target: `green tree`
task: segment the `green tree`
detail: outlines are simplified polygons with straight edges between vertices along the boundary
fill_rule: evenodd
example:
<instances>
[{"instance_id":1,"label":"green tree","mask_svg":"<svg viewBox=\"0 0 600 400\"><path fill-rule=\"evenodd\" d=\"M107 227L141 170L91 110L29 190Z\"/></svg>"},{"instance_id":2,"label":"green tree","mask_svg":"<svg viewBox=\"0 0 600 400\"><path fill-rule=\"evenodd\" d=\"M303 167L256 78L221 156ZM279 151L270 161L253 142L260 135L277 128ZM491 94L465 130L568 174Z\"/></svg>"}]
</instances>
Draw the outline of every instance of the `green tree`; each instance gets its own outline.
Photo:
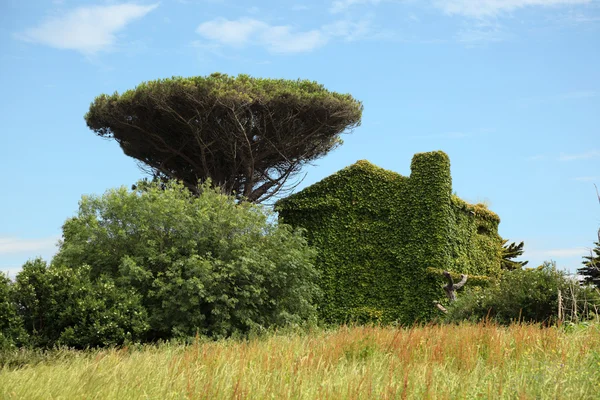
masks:
<instances>
[{"instance_id":1,"label":"green tree","mask_svg":"<svg viewBox=\"0 0 600 400\"><path fill-rule=\"evenodd\" d=\"M108 191L102 196L84 197L81 201L78 215L64 223L62 243L53 263L72 266L89 265L93 278L106 274L122 286L132 288L143 296L143 303L149 314L151 329L147 339L166 339L200 334L219 337L293 323L300 323L315 315L315 302L319 293L316 282L317 276L313 263L314 251L308 247L300 231L292 231L288 226L271 223L275 218L261 206L248 203L237 203L233 197L222 194L207 183L194 195L180 183L170 182L163 185L141 181L133 191L122 188Z\"/></svg>"},{"instance_id":2,"label":"green tree","mask_svg":"<svg viewBox=\"0 0 600 400\"><path fill-rule=\"evenodd\" d=\"M579 269L578 268L578 273L583 276L583 284L590 284L600 288L600 231L598 241L594 243L596 247L591 251L589 256L584 256L584 261L581 263L585 266Z\"/></svg>"},{"instance_id":3,"label":"green tree","mask_svg":"<svg viewBox=\"0 0 600 400\"><path fill-rule=\"evenodd\" d=\"M24 326L31 338L31 344L41 347L50 347L56 345L63 345L80 348L121 344L128 340L139 340L148 328L146 313L140 302L140 297L131 289L117 287L112 279L103 275L92 281L89 266L71 268L60 265L48 266L42 259L37 259L27 262L17 276L14 286L14 301L24 322Z\"/></svg>"},{"instance_id":4,"label":"green tree","mask_svg":"<svg viewBox=\"0 0 600 400\"><path fill-rule=\"evenodd\" d=\"M23 320L17 312L16 306L12 299L13 286L9 278L4 273L0 272L0 351L9 349L15 346L24 344L27 340L27 335L23 325Z\"/></svg>"},{"instance_id":5,"label":"green tree","mask_svg":"<svg viewBox=\"0 0 600 400\"><path fill-rule=\"evenodd\" d=\"M590 284L594 285L598 288L600 288L600 228L598 231L598 241L594 243L596 247L591 251L589 256L585 256L582 264L585 266L579 269L578 268L578 273L584 277L582 284ZM600 201L600 194L596 186L596 191L599 203Z\"/></svg>"},{"instance_id":6,"label":"green tree","mask_svg":"<svg viewBox=\"0 0 600 400\"><path fill-rule=\"evenodd\" d=\"M528 264L528 261L515 261L514 259L522 255L523 253L524 242L520 242L519 244L513 243L508 244L508 240L503 240L502 245L502 252L501 269L510 271L521 268Z\"/></svg>"},{"instance_id":7,"label":"green tree","mask_svg":"<svg viewBox=\"0 0 600 400\"><path fill-rule=\"evenodd\" d=\"M281 80L252 78L246 75L234 77L216 73L207 77L175 78L146 82L122 94L101 95L95 99L85 117L88 127L101 137L111 138L118 142L125 154L135 158L145 170L155 177L180 180L191 190L196 190L198 181L205 182L209 177L214 185L222 188L225 192L253 202L264 201L279 191L307 163L324 155L341 143L339 135L345 131L359 125L362 113L362 104L349 95L327 91L321 84L305 80Z\"/></svg>"}]
</instances>

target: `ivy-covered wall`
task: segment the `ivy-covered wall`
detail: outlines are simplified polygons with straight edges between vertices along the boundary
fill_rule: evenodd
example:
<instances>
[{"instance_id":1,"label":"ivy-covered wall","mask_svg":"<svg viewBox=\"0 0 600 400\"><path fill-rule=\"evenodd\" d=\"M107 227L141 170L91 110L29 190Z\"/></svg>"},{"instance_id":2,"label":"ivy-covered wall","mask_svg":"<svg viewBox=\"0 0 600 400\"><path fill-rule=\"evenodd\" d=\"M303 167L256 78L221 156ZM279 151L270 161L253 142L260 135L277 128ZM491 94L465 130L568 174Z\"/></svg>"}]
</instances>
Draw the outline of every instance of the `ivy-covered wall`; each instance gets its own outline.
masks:
<instances>
[{"instance_id":1,"label":"ivy-covered wall","mask_svg":"<svg viewBox=\"0 0 600 400\"><path fill-rule=\"evenodd\" d=\"M277 203L276 208L283 222L306 229L309 242L319 250L317 264L321 272L321 286L325 294L320 307L321 316L328 322L369 321L410 323L429 320L435 311L433 300L441 300L444 294L436 271L446 270L476 275L493 275L500 271L501 239L497 232L499 217L481 205L469 205L452 194L449 157L444 153L437 151L417 154L412 158L410 178L383 169L364 161L360 161Z\"/></svg>"}]
</instances>

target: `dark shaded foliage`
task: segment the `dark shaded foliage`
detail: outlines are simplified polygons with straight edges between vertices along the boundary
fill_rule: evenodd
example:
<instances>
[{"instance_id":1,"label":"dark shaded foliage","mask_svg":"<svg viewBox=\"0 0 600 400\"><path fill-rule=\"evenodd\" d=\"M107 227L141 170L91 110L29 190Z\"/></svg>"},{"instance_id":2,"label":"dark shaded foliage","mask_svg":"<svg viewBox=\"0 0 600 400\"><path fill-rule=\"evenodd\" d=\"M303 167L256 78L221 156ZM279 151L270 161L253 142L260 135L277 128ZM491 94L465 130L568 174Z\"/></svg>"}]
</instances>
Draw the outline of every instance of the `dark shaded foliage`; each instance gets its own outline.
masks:
<instances>
[{"instance_id":1,"label":"dark shaded foliage","mask_svg":"<svg viewBox=\"0 0 600 400\"><path fill-rule=\"evenodd\" d=\"M260 79L242 75L232 77L222 74L213 74L207 77L175 78L145 82L122 94L102 95L95 99L85 117L87 124L97 135L117 141L126 154L136 159L156 177L181 180L191 190L196 190L198 181L205 182L209 177L212 183L226 192L252 202L264 201L279 191L306 163L323 156L341 143L339 134L360 124L362 105L350 95L331 92L318 83L305 80Z\"/></svg>"}]
</instances>

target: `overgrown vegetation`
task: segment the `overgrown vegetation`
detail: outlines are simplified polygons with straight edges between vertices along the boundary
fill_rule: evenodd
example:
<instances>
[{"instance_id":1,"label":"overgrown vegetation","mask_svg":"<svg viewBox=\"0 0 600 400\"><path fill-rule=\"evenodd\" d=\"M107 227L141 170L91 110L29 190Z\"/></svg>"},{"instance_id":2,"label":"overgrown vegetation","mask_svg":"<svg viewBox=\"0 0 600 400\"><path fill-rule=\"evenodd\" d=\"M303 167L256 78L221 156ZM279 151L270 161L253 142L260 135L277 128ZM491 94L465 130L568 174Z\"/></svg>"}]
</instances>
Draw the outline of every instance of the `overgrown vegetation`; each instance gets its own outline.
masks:
<instances>
[{"instance_id":1,"label":"overgrown vegetation","mask_svg":"<svg viewBox=\"0 0 600 400\"><path fill-rule=\"evenodd\" d=\"M444 295L430 270L446 270L473 275L496 276L500 273L501 239L497 232L499 217L481 205L471 205L452 195L449 157L445 153L438 151L416 154L411 162L411 176L407 177L375 166L366 161L361 161L277 203L276 207L283 222L306 229L309 243L318 249L317 266L322 273L320 285L324 292L324 299L319 310L322 319L335 323L352 321L411 324L417 321L429 321L436 311L431 304Z\"/></svg>"},{"instance_id":2,"label":"overgrown vegetation","mask_svg":"<svg viewBox=\"0 0 600 400\"><path fill-rule=\"evenodd\" d=\"M583 287L549 262L535 269L522 269L528 262L514 260L523 254L523 243L509 243L498 235L499 217L481 204L471 205L452 194L449 157L440 151L414 155L409 178L361 161L276 204L282 222L258 203L280 193L305 164L326 154L341 143L340 134L361 124L362 104L349 95L330 92L317 82L264 79L214 74L207 77L175 78L146 82L124 93L96 97L85 117L88 126L100 137L111 138L154 177L128 188L111 189L101 196L83 196L77 215L65 222L59 252L49 264L41 259L28 260L13 282L0 273L0 398L64 398L258 398L578 398L598 398L600 384L600 240L579 271L586 278Z\"/></svg>"},{"instance_id":3,"label":"overgrown vegetation","mask_svg":"<svg viewBox=\"0 0 600 400\"><path fill-rule=\"evenodd\" d=\"M249 340L197 341L187 346L171 344L82 352L56 351L44 358L38 352L32 355L38 364L0 370L0 398L7 399L89 398L116 399L229 399L236 398L259 399L427 399L597 399L600 388L600 326L576 327L567 331L561 328L540 329L537 325L515 325L505 328L490 324L481 323L476 325L431 325L406 329L367 326L332 330L315 330L308 333L280 333Z\"/></svg>"},{"instance_id":4,"label":"overgrown vegetation","mask_svg":"<svg viewBox=\"0 0 600 400\"><path fill-rule=\"evenodd\" d=\"M23 321L12 298L12 287L10 279L4 273L0 273L0 352L8 350L22 345L27 342L27 335L23 326Z\"/></svg>"},{"instance_id":5,"label":"overgrown vegetation","mask_svg":"<svg viewBox=\"0 0 600 400\"><path fill-rule=\"evenodd\" d=\"M264 208L250 204L237 204L233 197L222 194L205 183L195 196L182 185L174 182L164 184L139 182L136 190L118 189L108 191L102 196L84 196L77 215L64 224L60 250L49 266L41 260L27 262L12 285L4 276L0 286L1 337L6 346L22 343L21 327L27 331L29 345L44 347L64 345L80 348L123 344L128 342L166 340L201 335L215 338L246 334L275 327L303 324L315 316L315 304L320 292L316 284L317 274L313 264L314 252L307 245L300 231L270 221L275 220Z\"/></svg>"},{"instance_id":6,"label":"overgrown vegetation","mask_svg":"<svg viewBox=\"0 0 600 400\"><path fill-rule=\"evenodd\" d=\"M503 273L500 279L483 288L474 288L459 297L457 301L450 306L446 317L448 321L457 322L468 320L474 321L491 320L503 324L523 322L539 322L548 325L560 322L576 322L597 319L600 311L600 293L593 288L580 286L578 282L556 268L555 263L547 263L535 269L518 269Z\"/></svg>"}]
</instances>

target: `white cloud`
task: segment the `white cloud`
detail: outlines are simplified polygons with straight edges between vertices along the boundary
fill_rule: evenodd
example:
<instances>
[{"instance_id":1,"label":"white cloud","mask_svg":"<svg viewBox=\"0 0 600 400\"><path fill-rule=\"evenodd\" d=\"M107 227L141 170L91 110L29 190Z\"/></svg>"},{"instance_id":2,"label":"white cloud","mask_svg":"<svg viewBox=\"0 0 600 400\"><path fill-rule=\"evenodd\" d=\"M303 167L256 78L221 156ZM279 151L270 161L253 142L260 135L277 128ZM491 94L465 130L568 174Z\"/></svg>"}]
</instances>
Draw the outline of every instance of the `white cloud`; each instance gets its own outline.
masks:
<instances>
[{"instance_id":1,"label":"white cloud","mask_svg":"<svg viewBox=\"0 0 600 400\"><path fill-rule=\"evenodd\" d=\"M158 4L144 6L130 3L113 5L101 6L79 7L60 17L50 17L38 26L16 35L20 39L31 42L44 44L55 48L75 50L87 55L111 49L116 40L115 34L122 29L129 23L144 16L158 6Z\"/></svg>"},{"instance_id":2,"label":"white cloud","mask_svg":"<svg viewBox=\"0 0 600 400\"><path fill-rule=\"evenodd\" d=\"M381 0L336 0L332 2L330 9L330 13L339 13L345 11L350 7L354 5L365 4L370 4L375 5L381 2Z\"/></svg>"},{"instance_id":3,"label":"white cloud","mask_svg":"<svg viewBox=\"0 0 600 400\"><path fill-rule=\"evenodd\" d=\"M559 158L560 161L565 161L582 160L600 157L600 151L598 150L591 150L586 152L574 154L561 154Z\"/></svg>"},{"instance_id":4,"label":"white cloud","mask_svg":"<svg viewBox=\"0 0 600 400\"><path fill-rule=\"evenodd\" d=\"M587 90L584 90L580 91L574 91L562 94L563 95L558 96L558 99L565 100L571 100L584 99L593 98L598 96L598 92L594 91Z\"/></svg>"},{"instance_id":5,"label":"white cloud","mask_svg":"<svg viewBox=\"0 0 600 400\"><path fill-rule=\"evenodd\" d=\"M586 182L600 181L600 176L581 176L583 177L578 177L574 178L575 181Z\"/></svg>"},{"instance_id":6,"label":"white cloud","mask_svg":"<svg viewBox=\"0 0 600 400\"><path fill-rule=\"evenodd\" d=\"M219 18L214 20L203 23L196 29L196 32L208 39L232 46L242 46L246 44L258 33L268 28L268 25L260 21L249 18L242 18L236 21L231 21L223 18Z\"/></svg>"},{"instance_id":7,"label":"white cloud","mask_svg":"<svg viewBox=\"0 0 600 400\"><path fill-rule=\"evenodd\" d=\"M59 239L56 235L51 237L35 239L25 239L13 237L0 237L0 254L9 254L26 253L28 252L33 253L50 252L55 249Z\"/></svg>"},{"instance_id":8,"label":"white cloud","mask_svg":"<svg viewBox=\"0 0 600 400\"><path fill-rule=\"evenodd\" d=\"M567 21L575 24L592 23L600 21L600 17L596 16L592 16L586 15L580 12L571 12L566 18Z\"/></svg>"},{"instance_id":9,"label":"white cloud","mask_svg":"<svg viewBox=\"0 0 600 400\"><path fill-rule=\"evenodd\" d=\"M547 258L554 257L561 257L559 258L568 257L574 257L583 256L590 251L584 247L577 247L575 248L564 248L541 250L525 251L523 256L526 258L529 257Z\"/></svg>"},{"instance_id":10,"label":"white cloud","mask_svg":"<svg viewBox=\"0 0 600 400\"><path fill-rule=\"evenodd\" d=\"M256 45L264 47L269 51L275 53L295 53L311 51L324 45L333 38L341 38L348 41L353 41L366 36L370 29L370 21L367 17L357 21L343 20L325 25L320 28L306 31L298 31L287 25L272 25L256 19L247 17L234 20L220 18L205 22L199 25L196 32L213 43L237 47L243 47L249 45Z\"/></svg>"},{"instance_id":11,"label":"white cloud","mask_svg":"<svg viewBox=\"0 0 600 400\"><path fill-rule=\"evenodd\" d=\"M354 41L366 36L369 32L371 28L371 22L369 18L364 18L357 21L341 20L323 26L322 30L326 35L334 37L340 37L347 41Z\"/></svg>"},{"instance_id":12,"label":"white cloud","mask_svg":"<svg viewBox=\"0 0 600 400\"><path fill-rule=\"evenodd\" d=\"M202 23L196 30L200 35L214 42L226 45L241 47L250 44L262 45L270 51L280 53L289 53L310 51L325 44L328 39L318 30L314 30L302 32L293 32L292 27L287 25L273 26L261 21L251 18L241 18L235 21L219 18L214 20Z\"/></svg>"},{"instance_id":13,"label":"white cloud","mask_svg":"<svg viewBox=\"0 0 600 400\"><path fill-rule=\"evenodd\" d=\"M290 26L271 26L261 36L261 41L266 44L267 48L274 52L283 53L292 53L309 51L324 45L328 39L318 30L313 30L305 32L295 33L292 32Z\"/></svg>"},{"instance_id":14,"label":"white cloud","mask_svg":"<svg viewBox=\"0 0 600 400\"><path fill-rule=\"evenodd\" d=\"M591 3L593 0L434 0L434 4L448 14L453 15L455 14L470 17L479 18L492 17L505 12L509 12L521 8L533 6L555 6L574 5Z\"/></svg>"}]
</instances>

